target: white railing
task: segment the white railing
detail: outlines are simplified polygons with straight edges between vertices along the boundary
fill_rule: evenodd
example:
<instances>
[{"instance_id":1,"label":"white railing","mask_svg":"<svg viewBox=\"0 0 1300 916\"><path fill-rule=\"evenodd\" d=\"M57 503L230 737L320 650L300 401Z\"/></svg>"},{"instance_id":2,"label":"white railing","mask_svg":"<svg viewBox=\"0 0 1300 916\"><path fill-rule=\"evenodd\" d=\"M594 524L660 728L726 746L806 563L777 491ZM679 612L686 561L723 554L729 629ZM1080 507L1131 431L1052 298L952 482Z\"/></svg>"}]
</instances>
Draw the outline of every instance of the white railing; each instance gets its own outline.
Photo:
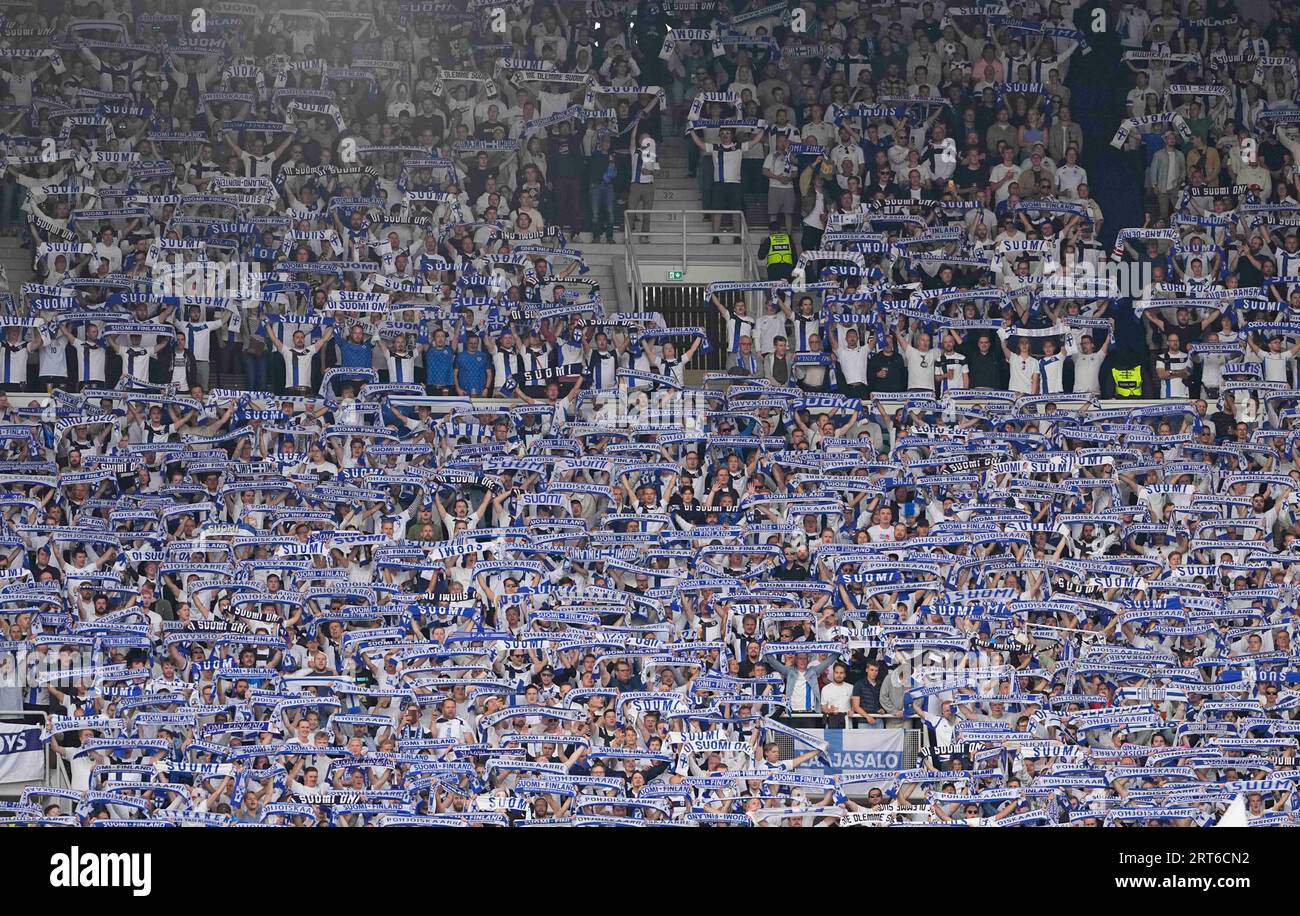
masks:
<instances>
[{"instance_id":1,"label":"white railing","mask_svg":"<svg viewBox=\"0 0 1300 916\"><path fill-rule=\"evenodd\" d=\"M758 279L757 264L753 241L743 212L727 210L632 210L624 212L625 266L635 311L644 311L643 285L636 246L641 238L647 239L642 244L680 244L680 259L677 267L685 272L692 261L700 262L699 256L691 257L695 245L712 246L713 239L718 239L720 249L710 249L712 253L726 256L729 246L739 245L740 251L735 263L742 273L741 279ZM714 216L731 219L731 228L714 231L711 223ZM638 231L633 231L634 217L638 225ZM716 258L706 263L717 264Z\"/></svg>"}]
</instances>

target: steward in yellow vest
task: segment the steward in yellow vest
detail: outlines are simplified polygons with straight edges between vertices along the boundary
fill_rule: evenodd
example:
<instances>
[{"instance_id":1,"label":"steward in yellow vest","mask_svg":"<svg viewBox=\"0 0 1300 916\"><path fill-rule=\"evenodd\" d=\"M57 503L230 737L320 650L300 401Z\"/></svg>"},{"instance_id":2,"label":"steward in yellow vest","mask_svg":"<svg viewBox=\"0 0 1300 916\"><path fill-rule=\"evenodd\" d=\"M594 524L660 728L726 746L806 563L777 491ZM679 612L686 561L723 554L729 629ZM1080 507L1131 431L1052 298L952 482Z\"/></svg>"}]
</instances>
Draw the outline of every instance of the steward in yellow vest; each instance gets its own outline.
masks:
<instances>
[{"instance_id":1,"label":"steward in yellow vest","mask_svg":"<svg viewBox=\"0 0 1300 916\"><path fill-rule=\"evenodd\" d=\"M773 222L770 227L770 234L762 243L758 253L760 259L764 259L767 266L767 280L789 280L793 272L795 261L793 240L790 234L781 230L779 223Z\"/></svg>"},{"instance_id":2,"label":"steward in yellow vest","mask_svg":"<svg viewBox=\"0 0 1300 916\"><path fill-rule=\"evenodd\" d=\"M1136 365L1130 368L1111 368L1111 374L1114 382L1116 398L1141 398L1143 394L1143 384L1141 366Z\"/></svg>"}]
</instances>

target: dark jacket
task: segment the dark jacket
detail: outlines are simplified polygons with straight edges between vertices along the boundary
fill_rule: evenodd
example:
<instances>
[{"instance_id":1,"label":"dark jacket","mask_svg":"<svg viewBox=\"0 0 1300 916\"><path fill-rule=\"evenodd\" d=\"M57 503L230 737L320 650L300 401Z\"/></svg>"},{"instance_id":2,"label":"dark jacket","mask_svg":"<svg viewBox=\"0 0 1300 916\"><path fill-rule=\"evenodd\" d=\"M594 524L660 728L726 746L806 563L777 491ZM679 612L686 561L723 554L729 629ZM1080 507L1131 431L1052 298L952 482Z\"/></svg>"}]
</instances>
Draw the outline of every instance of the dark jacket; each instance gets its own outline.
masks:
<instances>
[{"instance_id":1,"label":"dark jacket","mask_svg":"<svg viewBox=\"0 0 1300 916\"><path fill-rule=\"evenodd\" d=\"M547 139L547 178L553 182L562 179L578 179L584 174L584 166L582 152L582 136L584 131L580 124L578 129L566 136L557 133Z\"/></svg>"},{"instance_id":2,"label":"dark jacket","mask_svg":"<svg viewBox=\"0 0 1300 916\"><path fill-rule=\"evenodd\" d=\"M886 392L890 393L901 392L906 389L906 366L901 354L896 351L888 355L881 351L877 351L869 358L867 370L869 391L874 392ZM881 369L887 370L887 375L883 378L878 376Z\"/></svg>"},{"instance_id":3,"label":"dark jacket","mask_svg":"<svg viewBox=\"0 0 1300 916\"><path fill-rule=\"evenodd\" d=\"M617 166L613 152L605 153L596 148L588 158L587 181L589 189L601 186L608 167L613 163L615 171L612 186L618 186Z\"/></svg>"},{"instance_id":4,"label":"dark jacket","mask_svg":"<svg viewBox=\"0 0 1300 916\"><path fill-rule=\"evenodd\" d=\"M983 388L1004 389L1006 385L1004 377L1004 363L997 351L991 347L987 354L981 354L976 346L973 351L966 353L969 373L969 383L972 388Z\"/></svg>"},{"instance_id":5,"label":"dark jacket","mask_svg":"<svg viewBox=\"0 0 1300 916\"><path fill-rule=\"evenodd\" d=\"M877 684L872 685L865 677L853 686L853 696L857 697L863 710L870 714L874 713L883 712L880 696L884 678L880 678Z\"/></svg>"},{"instance_id":6,"label":"dark jacket","mask_svg":"<svg viewBox=\"0 0 1300 916\"><path fill-rule=\"evenodd\" d=\"M173 365L178 351L185 362L186 374L185 393L198 384L197 366L192 351L187 349L179 352L174 343L158 354L154 361L155 369L155 381L159 384L166 384L171 381Z\"/></svg>"}]
</instances>

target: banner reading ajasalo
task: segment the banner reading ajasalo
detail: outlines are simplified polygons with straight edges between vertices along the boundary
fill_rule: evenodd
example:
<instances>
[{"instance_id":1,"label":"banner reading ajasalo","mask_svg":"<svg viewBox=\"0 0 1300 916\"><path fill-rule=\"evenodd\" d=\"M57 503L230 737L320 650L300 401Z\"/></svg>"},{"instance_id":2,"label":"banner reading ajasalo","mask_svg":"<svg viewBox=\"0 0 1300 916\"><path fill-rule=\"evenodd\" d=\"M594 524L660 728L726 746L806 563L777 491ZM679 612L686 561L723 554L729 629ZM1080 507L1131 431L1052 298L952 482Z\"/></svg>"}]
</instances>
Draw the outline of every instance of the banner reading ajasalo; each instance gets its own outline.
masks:
<instances>
[{"instance_id":1,"label":"banner reading ajasalo","mask_svg":"<svg viewBox=\"0 0 1300 916\"><path fill-rule=\"evenodd\" d=\"M838 775L848 772L871 771L900 771L905 769L905 729L800 729L811 738L824 740L828 743L827 754L830 764L815 760L797 768L799 773L818 773L824 775Z\"/></svg>"}]
</instances>

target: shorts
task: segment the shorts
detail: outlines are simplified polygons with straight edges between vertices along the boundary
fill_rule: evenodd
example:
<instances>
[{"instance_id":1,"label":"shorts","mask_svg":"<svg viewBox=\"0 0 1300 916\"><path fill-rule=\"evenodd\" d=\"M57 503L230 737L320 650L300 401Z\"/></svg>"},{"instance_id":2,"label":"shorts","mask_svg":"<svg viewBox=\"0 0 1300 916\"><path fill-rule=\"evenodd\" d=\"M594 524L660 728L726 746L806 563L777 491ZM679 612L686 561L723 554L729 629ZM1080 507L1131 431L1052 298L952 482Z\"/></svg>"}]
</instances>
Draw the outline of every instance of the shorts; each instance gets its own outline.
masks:
<instances>
[{"instance_id":1,"label":"shorts","mask_svg":"<svg viewBox=\"0 0 1300 916\"><path fill-rule=\"evenodd\" d=\"M769 187L767 209L770 218L780 214L788 214L793 217L796 213L797 200L794 188L784 187Z\"/></svg>"},{"instance_id":2,"label":"shorts","mask_svg":"<svg viewBox=\"0 0 1300 916\"><path fill-rule=\"evenodd\" d=\"M710 187L708 209L715 210L727 210L738 211L743 210L743 195L740 183L716 182Z\"/></svg>"}]
</instances>

